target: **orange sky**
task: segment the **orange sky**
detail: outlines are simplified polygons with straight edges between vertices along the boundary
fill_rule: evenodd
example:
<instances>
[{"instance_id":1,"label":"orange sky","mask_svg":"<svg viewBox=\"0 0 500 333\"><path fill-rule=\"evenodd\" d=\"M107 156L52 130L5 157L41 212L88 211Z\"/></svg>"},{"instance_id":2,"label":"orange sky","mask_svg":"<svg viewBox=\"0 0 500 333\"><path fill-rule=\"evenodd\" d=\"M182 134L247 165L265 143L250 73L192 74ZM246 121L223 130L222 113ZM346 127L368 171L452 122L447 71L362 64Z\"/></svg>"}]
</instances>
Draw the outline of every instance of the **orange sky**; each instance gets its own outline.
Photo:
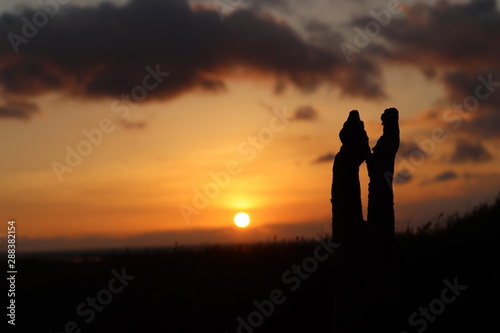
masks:
<instances>
[{"instance_id":1,"label":"orange sky","mask_svg":"<svg viewBox=\"0 0 500 333\"><path fill-rule=\"evenodd\" d=\"M450 108L450 86L437 79L429 78L417 67L400 62L380 63L385 98L348 95L341 87L326 83L309 92L291 85L280 94L275 94L275 78L261 73L232 71L224 77L225 89L213 92L193 89L167 99L148 97L122 119L113 109L114 97L85 98L73 96L61 90L45 91L30 96L30 102L38 104L39 112L28 119L0 117L1 184L0 201L0 220L16 219L20 239L77 238L92 235L103 237L128 237L141 234L172 231L187 232L215 228L234 228L232 217L239 211L248 212L253 220L249 228L262 229L261 238L267 238L274 231L265 231L266 225L311 223L311 235L318 231L318 224L329 232L331 175L332 159L316 162L321 156L337 152L340 147L338 133L350 110L358 108L373 146L381 133L380 115L387 106L400 109L401 140L407 148L416 143L423 150L432 139L432 151L421 160L411 162L411 180L395 186L397 228L401 230L410 225L418 225L439 214L463 210L495 195L499 189L498 161L500 153L498 137L484 139L480 134L475 135L464 125L445 120L445 114ZM91 149L70 172L54 172L54 161L66 166L67 146L73 149ZM108 130L97 145L81 142L89 140L82 132L98 129L104 120ZM216 193L201 207L192 202L197 190L204 191L208 186ZM171 73L161 84L175 85L182 76L173 66L163 69ZM368 178L363 164L360 174L364 207L366 203ZM222 174L224 184L216 185L211 174ZM438 142L431 136L436 129L446 138ZM296 26L294 10L289 12L290 26ZM410 161L411 153L402 150L400 158ZM196 210L196 214L185 214L188 206ZM361 16L369 12L356 8L356 13ZM4 105L10 100L9 94L3 94ZM474 118L463 115L464 124ZM271 109L286 118L279 120ZM235 241L219 238L206 241ZM300 108L309 112L301 118ZM397 164L396 172L404 169ZM460 147L465 153L456 153Z\"/></svg>"}]
</instances>

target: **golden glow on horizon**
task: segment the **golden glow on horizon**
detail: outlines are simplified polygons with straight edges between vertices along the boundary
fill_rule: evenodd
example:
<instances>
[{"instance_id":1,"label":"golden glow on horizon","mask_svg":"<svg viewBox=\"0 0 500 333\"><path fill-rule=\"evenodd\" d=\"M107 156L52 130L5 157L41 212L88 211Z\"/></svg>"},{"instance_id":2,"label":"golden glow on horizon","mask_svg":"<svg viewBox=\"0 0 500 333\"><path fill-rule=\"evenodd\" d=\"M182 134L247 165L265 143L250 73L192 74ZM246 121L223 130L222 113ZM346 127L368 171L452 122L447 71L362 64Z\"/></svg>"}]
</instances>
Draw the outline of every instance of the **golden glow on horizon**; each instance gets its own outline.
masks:
<instances>
[{"instance_id":1,"label":"golden glow on horizon","mask_svg":"<svg viewBox=\"0 0 500 333\"><path fill-rule=\"evenodd\" d=\"M193 93L165 102L141 103L131 120L148 122L148 126L140 130L128 130L113 118L117 130L106 135L102 145L93 147L92 153L59 182L50 166L54 160L66 164L66 144L75 149L80 140L87 140L81 130L95 128L102 118L115 116L108 113L111 101L85 102L69 99L45 98L40 101L41 109L47 110L43 117L34 117L28 122L0 121L2 140L0 149L9 159L1 162L3 191L0 195L0 209L6 219L14 217L23 223L23 236L31 238L70 238L91 236L118 237L148 233L229 227L235 213L244 212L251 215L252 229L270 224L295 224L330 220L331 214L330 193L333 161L322 163L313 162L320 156L341 149L338 134L350 109L359 109L373 147L382 132L379 116L385 104L350 98L343 98L334 90L320 89L306 100L304 96L288 89L284 96L276 96L268 86L247 82L228 82L228 93L206 96ZM500 151L493 145L486 147L496 158L490 162L452 166L446 164L440 159L453 153L453 141L436 145L436 152L419 165L413 165L412 180L394 187L397 219L412 226L430 219L442 212L447 213L489 197L498 191L497 163ZM435 124L416 116L432 107L433 98L418 100L422 104L412 104L416 99L426 95L428 90L420 80L413 81L411 92L397 86L400 76L391 77L388 91L398 99L386 102L401 109L401 140L408 143L424 141ZM255 147L255 156L238 152L238 145L269 125L270 113L258 104L259 99L279 109L286 106L289 111L308 103L322 106L318 121L293 121L260 150ZM219 174L232 159L240 162L241 171L233 176L226 187L218 186L218 196L200 198L207 183L217 184L211 174ZM367 164L361 164L360 175L364 211L366 217L368 185ZM454 179L436 182L436 175L451 169L459 175ZM178 207L181 202L190 206L193 212L186 221ZM8 140L13 137L23 138L12 145ZM447 127L450 138L458 133ZM242 230L240 237L245 238L249 233ZM49 207L62 207L55 212Z\"/></svg>"},{"instance_id":2,"label":"golden glow on horizon","mask_svg":"<svg viewBox=\"0 0 500 333\"><path fill-rule=\"evenodd\" d=\"M249 215L243 212L240 212L234 216L234 224L238 227L243 228L247 227L250 223L250 219Z\"/></svg>"}]
</instances>

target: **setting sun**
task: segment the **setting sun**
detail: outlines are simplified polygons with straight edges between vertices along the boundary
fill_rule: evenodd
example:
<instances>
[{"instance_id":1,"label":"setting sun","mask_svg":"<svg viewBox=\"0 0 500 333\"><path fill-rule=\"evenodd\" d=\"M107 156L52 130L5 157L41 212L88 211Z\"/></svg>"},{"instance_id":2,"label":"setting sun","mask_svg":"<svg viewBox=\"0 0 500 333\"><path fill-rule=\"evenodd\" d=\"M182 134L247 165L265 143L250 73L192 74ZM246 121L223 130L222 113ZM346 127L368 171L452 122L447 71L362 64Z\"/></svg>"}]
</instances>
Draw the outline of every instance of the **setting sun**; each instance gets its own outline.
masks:
<instances>
[{"instance_id":1,"label":"setting sun","mask_svg":"<svg viewBox=\"0 0 500 333\"><path fill-rule=\"evenodd\" d=\"M236 214L234 218L234 224L239 227L242 228L244 228L248 226L250 222L250 218L249 215L243 212L239 212L241 213Z\"/></svg>"}]
</instances>

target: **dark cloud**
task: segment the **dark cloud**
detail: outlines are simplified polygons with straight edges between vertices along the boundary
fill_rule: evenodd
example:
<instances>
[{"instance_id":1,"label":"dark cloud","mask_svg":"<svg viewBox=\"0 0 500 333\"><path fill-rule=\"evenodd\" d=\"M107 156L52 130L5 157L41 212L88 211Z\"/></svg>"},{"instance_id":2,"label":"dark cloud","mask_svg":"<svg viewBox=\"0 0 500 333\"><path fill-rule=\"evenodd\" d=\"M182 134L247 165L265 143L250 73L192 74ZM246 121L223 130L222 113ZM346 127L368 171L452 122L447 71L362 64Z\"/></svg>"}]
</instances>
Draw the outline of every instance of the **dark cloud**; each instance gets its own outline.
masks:
<instances>
[{"instance_id":1,"label":"dark cloud","mask_svg":"<svg viewBox=\"0 0 500 333\"><path fill-rule=\"evenodd\" d=\"M396 173L393 178L393 184L395 185L408 183L413 177L413 176L409 171L405 170L402 171L397 173Z\"/></svg>"},{"instance_id":2,"label":"dark cloud","mask_svg":"<svg viewBox=\"0 0 500 333\"><path fill-rule=\"evenodd\" d=\"M459 69L475 72L479 69L498 67L498 57L500 50L500 35L496 32L500 31L500 16L494 0L474 0L469 3L451 3L447 1L441 1L434 5L421 3L408 7L402 17L393 16L390 24L381 29L382 36L393 45L386 49L386 56L395 61L410 63L428 71L439 67Z\"/></svg>"},{"instance_id":3,"label":"dark cloud","mask_svg":"<svg viewBox=\"0 0 500 333\"><path fill-rule=\"evenodd\" d=\"M292 120L293 116L293 114L287 111L286 107L282 107L282 108L275 107L264 102L260 101L259 104L262 107L273 115L280 114L289 120Z\"/></svg>"},{"instance_id":4,"label":"dark cloud","mask_svg":"<svg viewBox=\"0 0 500 333\"><path fill-rule=\"evenodd\" d=\"M331 26L326 23L323 22L316 19L311 19L304 24L304 28L310 33L316 33L321 34L330 33L331 29Z\"/></svg>"},{"instance_id":5,"label":"dark cloud","mask_svg":"<svg viewBox=\"0 0 500 333\"><path fill-rule=\"evenodd\" d=\"M13 118L22 120L26 120L35 114L39 113L39 109L37 105L29 102L23 102L20 101L16 102L9 102L4 105L0 105L0 118Z\"/></svg>"},{"instance_id":6,"label":"dark cloud","mask_svg":"<svg viewBox=\"0 0 500 333\"><path fill-rule=\"evenodd\" d=\"M457 163L472 162L477 163L486 162L492 160L492 156L480 142L475 143L471 143L465 140L460 140L455 144L455 149L450 159L450 163Z\"/></svg>"},{"instance_id":7,"label":"dark cloud","mask_svg":"<svg viewBox=\"0 0 500 333\"><path fill-rule=\"evenodd\" d=\"M402 141L399 148L398 153L399 156L407 158L413 155L424 156L426 156L425 152L414 142L406 142Z\"/></svg>"},{"instance_id":8,"label":"dark cloud","mask_svg":"<svg viewBox=\"0 0 500 333\"><path fill-rule=\"evenodd\" d=\"M232 1L236 3L240 2L243 5L248 5L251 9L259 11L269 11L269 9L273 9L281 11L286 11L286 12L290 11L290 1L288 0L254 0L250 1L240 0L235 0L237 1Z\"/></svg>"},{"instance_id":9,"label":"dark cloud","mask_svg":"<svg viewBox=\"0 0 500 333\"><path fill-rule=\"evenodd\" d=\"M458 178L459 176L459 175L452 171L444 171L436 176L434 179L437 182L446 181Z\"/></svg>"},{"instance_id":10,"label":"dark cloud","mask_svg":"<svg viewBox=\"0 0 500 333\"><path fill-rule=\"evenodd\" d=\"M455 111L454 117L459 116L464 121L460 129L485 138L500 137L500 114L498 111L500 108L500 68L489 72L468 73L462 70L450 72L444 75L442 81Z\"/></svg>"},{"instance_id":11,"label":"dark cloud","mask_svg":"<svg viewBox=\"0 0 500 333\"><path fill-rule=\"evenodd\" d=\"M297 120L313 120L317 119L318 115L317 111L314 107L307 105L298 107L293 113L292 118L292 119Z\"/></svg>"},{"instance_id":12,"label":"dark cloud","mask_svg":"<svg viewBox=\"0 0 500 333\"><path fill-rule=\"evenodd\" d=\"M147 122L143 121L131 121L123 119L124 120L120 120L120 124L125 128L130 130L137 129L143 129L147 127Z\"/></svg>"},{"instance_id":13,"label":"dark cloud","mask_svg":"<svg viewBox=\"0 0 500 333\"><path fill-rule=\"evenodd\" d=\"M500 137L500 111L491 109L478 115L474 117L471 120L464 122L462 129L466 131L478 136L480 136L486 139L494 137Z\"/></svg>"},{"instance_id":14,"label":"dark cloud","mask_svg":"<svg viewBox=\"0 0 500 333\"><path fill-rule=\"evenodd\" d=\"M322 155L315 159L312 163L315 164L329 162L334 161L336 154L332 153L333 152L329 152L327 153Z\"/></svg>"},{"instance_id":15,"label":"dark cloud","mask_svg":"<svg viewBox=\"0 0 500 333\"><path fill-rule=\"evenodd\" d=\"M286 90L286 83L287 82L278 80L275 85L274 88L274 93L278 95L282 93Z\"/></svg>"},{"instance_id":16,"label":"dark cloud","mask_svg":"<svg viewBox=\"0 0 500 333\"><path fill-rule=\"evenodd\" d=\"M308 41L315 45L328 49L332 49L334 45L336 47L344 40L342 36L339 32L334 30L331 25L317 19L311 19L304 22L303 27L306 33Z\"/></svg>"},{"instance_id":17,"label":"dark cloud","mask_svg":"<svg viewBox=\"0 0 500 333\"><path fill-rule=\"evenodd\" d=\"M347 65L341 54L310 44L302 39L292 28L270 16L243 9L235 10L221 22L215 8L191 7L184 1L176 0L133 0L127 4L119 7L106 3L93 7L60 6L60 11L26 44L19 44L19 53L15 54L8 38L0 38L0 88L6 96L31 96L55 91L83 97L118 97L122 94L130 93L131 89L142 84L147 65L171 73L170 77L148 94L148 99L168 99L192 90L215 92L224 91L226 78L244 75L255 78L265 76L279 82L277 91L282 91L285 82L295 86L305 92L312 91L322 84L330 84L339 87L344 94L375 98L383 95L379 81L380 69L367 59L361 59L358 66ZM5 14L0 17L0 30L6 35L11 32L21 35L23 23L21 17L33 18L33 11L26 11L20 15Z\"/></svg>"},{"instance_id":18,"label":"dark cloud","mask_svg":"<svg viewBox=\"0 0 500 333\"><path fill-rule=\"evenodd\" d=\"M485 137L500 136L500 118L497 113L500 108L500 65L498 60L500 56L500 14L495 0L473 0L465 3L459 3L447 1L440 1L434 4L418 3L412 6L407 6L402 14L392 15L390 23L381 29L381 36L384 40L383 44L371 43L363 52L368 52L382 61L408 65L418 68L430 79L438 80L443 84L450 105L461 105L470 116L464 119L462 130ZM476 90L481 81L480 77L495 84L479 88L480 95L488 97L479 98ZM353 25L358 25L373 19L370 15L353 21ZM475 107L474 97L479 102Z\"/></svg>"},{"instance_id":19,"label":"dark cloud","mask_svg":"<svg viewBox=\"0 0 500 333\"><path fill-rule=\"evenodd\" d=\"M473 173L465 171L463 175L463 178L468 179L478 179L480 178L493 179L497 178L500 174L498 172L486 173Z\"/></svg>"}]
</instances>

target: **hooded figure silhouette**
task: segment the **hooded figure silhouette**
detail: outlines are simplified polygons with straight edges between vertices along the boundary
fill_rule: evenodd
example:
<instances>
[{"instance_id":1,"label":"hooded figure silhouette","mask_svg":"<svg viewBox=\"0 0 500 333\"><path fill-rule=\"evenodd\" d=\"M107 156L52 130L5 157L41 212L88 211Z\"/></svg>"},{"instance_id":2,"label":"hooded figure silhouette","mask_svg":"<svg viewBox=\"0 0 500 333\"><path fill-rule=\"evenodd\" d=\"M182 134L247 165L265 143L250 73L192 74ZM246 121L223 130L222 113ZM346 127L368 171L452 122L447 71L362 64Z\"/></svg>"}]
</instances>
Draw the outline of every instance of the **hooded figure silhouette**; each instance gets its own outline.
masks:
<instances>
[{"instance_id":1,"label":"hooded figure silhouette","mask_svg":"<svg viewBox=\"0 0 500 333\"><path fill-rule=\"evenodd\" d=\"M394 198L392 186L395 158L400 144L398 118L398 109L390 108L385 110L381 117L383 127L383 134L379 139L372 152L369 146L369 140L357 110L351 111L339 134L342 145L334 161L331 193L332 213L332 237L334 242L341 244L335 255L334 289L335 293L334 306L334 331L338 333L349 332L364 332L368 330L379 329L389 333L392 329L387 316L380 315L375 309L383 309L387 314L392 304L392 276L394 261ZM367 162L369 181L368 192L368 211L367 222L363 218L359 174L359 168L363 161Z\"/></svg>"}]
</instances>

